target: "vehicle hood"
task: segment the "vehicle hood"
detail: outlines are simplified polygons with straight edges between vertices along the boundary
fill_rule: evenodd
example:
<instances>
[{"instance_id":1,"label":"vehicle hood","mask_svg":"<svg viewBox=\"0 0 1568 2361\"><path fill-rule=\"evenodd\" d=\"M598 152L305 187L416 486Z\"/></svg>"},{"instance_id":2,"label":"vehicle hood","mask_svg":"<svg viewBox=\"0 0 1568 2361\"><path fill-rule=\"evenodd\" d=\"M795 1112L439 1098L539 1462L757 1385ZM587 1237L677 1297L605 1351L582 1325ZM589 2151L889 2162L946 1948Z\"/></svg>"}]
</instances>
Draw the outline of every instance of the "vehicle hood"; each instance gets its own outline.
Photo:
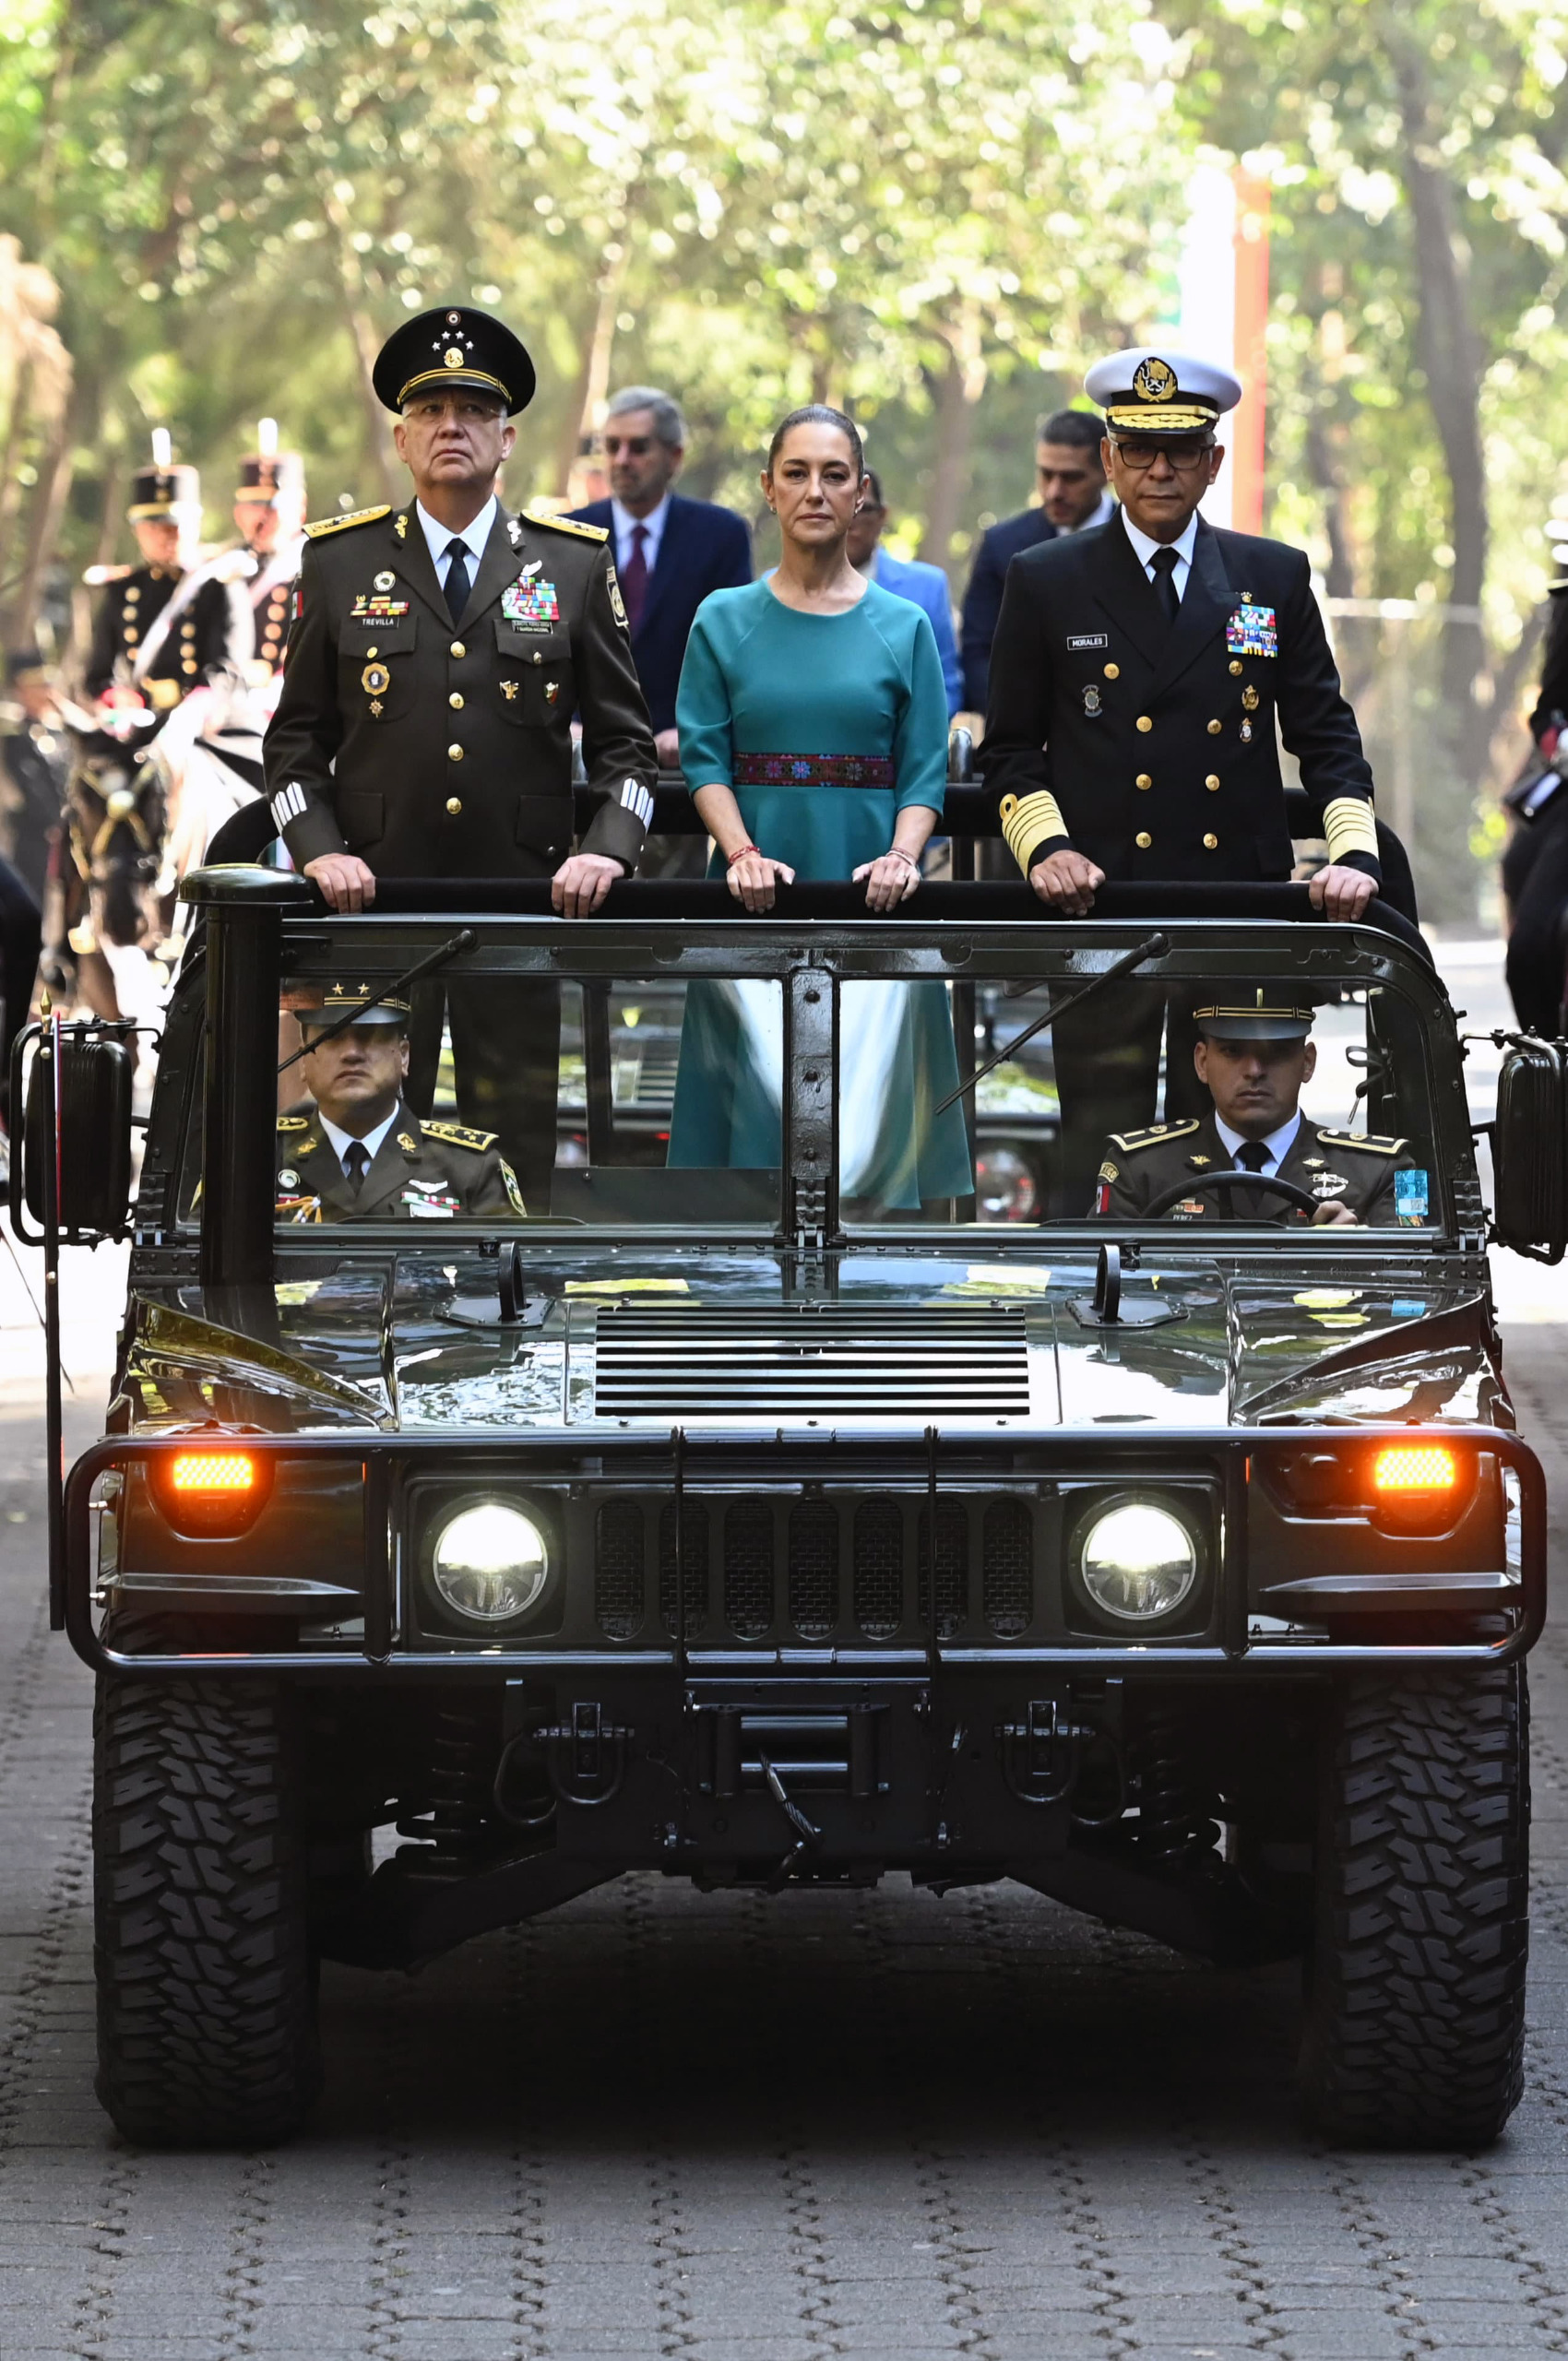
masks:
<instances>
[{"instance_id":1,"label":"vehicle hood","mask_svg":"<svg viewBox=\"0 0 1568 2361\"><path fill-rule=\"evenodd\" d=\"M774 1252L604 1249L530 1254L522 1321L499 1322L495 1259L475 1252L343 1257L314 1277L279 1286L277 1341L261 1345L179 1309L144 1306L132 1338L125 1392L134 1424L212 1416L300 1428L373 1423L410 1432L699 1429L796 1434L926 1429L1001 1435L1119 1427L1220 1432L1238 1424L1407 1419L1461 1422L1503 1416L1487 1296L1474 1284L1385 1282L1343 1267L1287 1279L1191 1263L1141 1270L1125 1280L1122 1323L1095 1323L1092 1263L980 1262L893 1249L843 1256L831 1287L792 1293Z\"/></svg>"}]
</instances>

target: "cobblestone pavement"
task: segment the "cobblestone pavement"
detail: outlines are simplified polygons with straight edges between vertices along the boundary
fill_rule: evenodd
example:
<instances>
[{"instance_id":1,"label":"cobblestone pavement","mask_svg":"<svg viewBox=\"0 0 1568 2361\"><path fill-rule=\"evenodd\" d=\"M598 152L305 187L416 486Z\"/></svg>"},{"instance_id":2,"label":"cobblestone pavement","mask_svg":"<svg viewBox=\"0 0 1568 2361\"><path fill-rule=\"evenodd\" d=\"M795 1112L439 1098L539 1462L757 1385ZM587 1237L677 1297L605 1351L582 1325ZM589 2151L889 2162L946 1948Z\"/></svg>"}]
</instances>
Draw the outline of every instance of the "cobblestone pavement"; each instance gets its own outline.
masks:
<instances>
[{"instance_id":1,"label":"cobblestone pavement","mask_svg":"<svg viewBox=\"0 0 1568 2361\"><path fill-rule=\"evenodd\" d=\"M0 2356L149 2361L350 2355L374 2361L568 2361L608 2355L785 2361L823 2355L971 2355L991 2361L1265 2354L1292 2361L1568 2351L1568 1641L1554 1631L1535 1656L1537 1877L1528 2094L1505 2140L1484 2157L1327 2153L1299 2130L1289 2087L1298 1993L1289 1969L1223 1976L1008 1887L937 1901L897 1880L870 1895L702 1898L652 1879L629 1880L406 1980L329 1967L321 1992L329 2082L312 2132L277 2153L167 2158L121 2145L93 2102L89 1848L89 1682L41 1610L42 1463L35 1406L13 1387L0 1408ZM1527 1433L1549 1447L1555 1497L1568 1502L1567 1328L1515 1329L1510 1361ZM85 1383L77 1439L94 1430Z\"/></svg>"}]
</instances>

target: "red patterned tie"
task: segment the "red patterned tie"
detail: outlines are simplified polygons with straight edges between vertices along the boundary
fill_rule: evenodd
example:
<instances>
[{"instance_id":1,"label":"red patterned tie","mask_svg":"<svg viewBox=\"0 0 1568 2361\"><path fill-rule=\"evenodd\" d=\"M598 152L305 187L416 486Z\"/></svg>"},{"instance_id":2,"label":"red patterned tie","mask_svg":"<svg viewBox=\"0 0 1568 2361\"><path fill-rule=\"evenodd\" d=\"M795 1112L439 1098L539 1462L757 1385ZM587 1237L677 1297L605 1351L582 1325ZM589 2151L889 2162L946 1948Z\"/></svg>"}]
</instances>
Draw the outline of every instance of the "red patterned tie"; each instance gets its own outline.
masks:
<instances>
[{"instance_id":1,"label":"red patterned tie","mask_svg":"<svg viewBox=\"0 0 1568 2361\"><path fill-rule=\"evenodd\" d=\"M639 628L647 589L648 573L645 547L647 529L640 523L634 526L632 534L633 553L625 568L622 586L630 632L635 635Z\"/></svg>"}]
</instances>

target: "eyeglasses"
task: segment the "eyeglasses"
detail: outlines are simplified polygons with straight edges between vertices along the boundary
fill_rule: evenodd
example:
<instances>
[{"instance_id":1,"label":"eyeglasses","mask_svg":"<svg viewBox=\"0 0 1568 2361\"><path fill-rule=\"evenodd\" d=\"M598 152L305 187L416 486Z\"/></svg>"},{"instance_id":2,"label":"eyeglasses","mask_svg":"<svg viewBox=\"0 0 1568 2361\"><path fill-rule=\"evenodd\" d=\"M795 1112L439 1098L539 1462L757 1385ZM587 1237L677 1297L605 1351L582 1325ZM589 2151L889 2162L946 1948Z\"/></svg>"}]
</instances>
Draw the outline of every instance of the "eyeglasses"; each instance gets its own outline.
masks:
<instances>
[{"instance_id":1,"label":"eyeglasses","mask_svg":"<svg viewBox=\"0 0 1568 2361\"><path fill-rule=\"evenodd\" d=\"M1206 463L1216 447L1212 442L1131 442L1113 437L1112 447L1123 465L1134 472L1145 472L1151 468L1157 456L1164 456L1177 472L1192 472Z\"/></svg>"}]
</instances>

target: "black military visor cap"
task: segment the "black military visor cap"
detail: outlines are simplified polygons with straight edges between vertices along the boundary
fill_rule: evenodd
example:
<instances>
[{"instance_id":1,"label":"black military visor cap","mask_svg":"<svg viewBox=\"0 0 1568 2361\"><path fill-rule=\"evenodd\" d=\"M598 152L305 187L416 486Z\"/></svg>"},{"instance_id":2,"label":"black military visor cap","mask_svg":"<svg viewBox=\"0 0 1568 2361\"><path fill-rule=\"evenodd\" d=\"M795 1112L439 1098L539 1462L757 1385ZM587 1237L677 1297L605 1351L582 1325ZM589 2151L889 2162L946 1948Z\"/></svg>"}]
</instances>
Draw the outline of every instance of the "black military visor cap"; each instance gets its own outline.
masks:
<instances>
[{"instance_id":1,"label":"black military visor cap","mask_svg":"<svg viewBox=\"0 0 1568 2361\"><path fill-rule=\"evenodd\" d=\"M1221 1040L1303 1041L1311 1035L1314 1011L1300 1000L1295 992L1258 986L1250 990L1229 988L1220 990L1213 999L1194 1008L1194 1021L1200 1035Z\"/></svg>"},{"instance_id":2,"label":"black military visor cap","mask_svg":"<svg viewBox=\"0 0 1568 2361\"><path fill-rule=\"evenodd\" d=\"M535 392L536 377L530 356L518 338L501 322L480 311L453 305L422 314L395 331L379 351L373 372L374 391L387 409L399 413L408 402L438 388L468 387L489 393L515 415L527 408Z\"/></svg>"},{"instance_id":3,"label":"black military visor cap","mask_svg":"<svg viewBox=\"0 0 1568 2361\"><path fill-rule=\"evenodd\" d=\"M309 1005L293 1010L303 1032L307 1035L349 1017L353 1030L362 1027L392 1027L407 1032L410 1020L410 1003L404 998L389 996L376 1000L372 1005L370 985L333 987Z\"/></svg>"}]
</instances>

